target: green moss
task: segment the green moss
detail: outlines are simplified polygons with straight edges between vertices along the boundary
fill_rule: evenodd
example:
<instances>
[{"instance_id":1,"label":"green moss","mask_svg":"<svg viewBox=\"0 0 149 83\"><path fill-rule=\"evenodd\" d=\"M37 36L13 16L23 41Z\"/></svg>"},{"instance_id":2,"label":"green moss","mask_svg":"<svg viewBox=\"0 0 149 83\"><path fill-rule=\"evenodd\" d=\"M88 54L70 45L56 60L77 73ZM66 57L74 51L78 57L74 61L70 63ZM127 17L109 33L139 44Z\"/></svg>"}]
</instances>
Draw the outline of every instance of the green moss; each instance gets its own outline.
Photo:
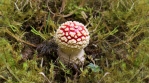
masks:
<instances>
[{"instance_id":1,"label":"green moss","mask_svg":"<svg viewBox=\"0 0 149 83\"><path fill-rule=\"evenodd\" d=\"M149 42L148 36L149 34L149 25L148 27L149 19L148 13L149 11L149 1L147 0L90 0L52 0L42 0L44 1L36 0L0 0L0 67L0 82L11 83L44 83L48 82L57 83L61 83L65 82L72 83L99 83L97 82L106 83L147 83L149 80ZM52 38L55 32L59 25L68 20L76 20L81 22L85 24L89 30L91 38L89 46L86 48L89 49L86 53L89 60L84 63L86 64L82 67L78 67L79 73L71 67L55 61L56 60L49 60L43 57L41 58L37 58L37 53L35 49L37 45L32 44L25 38L24 40L24 34L31 32L36 35L40 36L44 40L48 40ZM26 46L33 46L32 48L33 50L32 59L22 60L22 50ZM44 63L42 65L42 59Z\"/></svg>"}]
</instances>

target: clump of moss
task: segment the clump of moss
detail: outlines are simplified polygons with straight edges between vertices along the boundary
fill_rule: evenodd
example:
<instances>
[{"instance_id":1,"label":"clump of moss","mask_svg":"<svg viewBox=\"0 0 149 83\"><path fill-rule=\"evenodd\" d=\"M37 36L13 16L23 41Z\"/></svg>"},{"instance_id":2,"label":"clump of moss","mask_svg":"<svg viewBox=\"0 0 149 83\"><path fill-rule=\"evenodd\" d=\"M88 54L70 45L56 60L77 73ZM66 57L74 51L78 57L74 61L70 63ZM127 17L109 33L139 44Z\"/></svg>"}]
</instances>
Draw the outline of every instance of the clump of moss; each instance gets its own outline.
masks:
<instances>
[{"instance_id":1,"label":"clump of moss","mask_svg":"<svg viewBox=\"0 0 149 83\"><path fill-rule=\"evenodd\" d=\"M0 67L0 82L8 82L12 83L29 82L43 83L50 82L54 83L61 82L61 83L65 82L72 83L70 82L81 83L88 83L105 82L109 83L114 82L148 82L149 80L148 74L149 68L149 58L148 54L149 50L148 43L149 28L148 24L149 20L148 16L149 8L149 0L113 0L93 0L95 1L87 0L75 0L77 1L69 0L25 0L27 1L19 0L1 0L0 3ZM86 56L86 61L84 65L80 67L74 64L69 65L65 65L57 60L58 57L56 53L57 49L57 45L53 42L53 36L56 30L60 24L69 20L76 20L81 22L85 24L89 30L91 39L90 40L90 44L85 48Z\"/></svg>"}]
</instances>

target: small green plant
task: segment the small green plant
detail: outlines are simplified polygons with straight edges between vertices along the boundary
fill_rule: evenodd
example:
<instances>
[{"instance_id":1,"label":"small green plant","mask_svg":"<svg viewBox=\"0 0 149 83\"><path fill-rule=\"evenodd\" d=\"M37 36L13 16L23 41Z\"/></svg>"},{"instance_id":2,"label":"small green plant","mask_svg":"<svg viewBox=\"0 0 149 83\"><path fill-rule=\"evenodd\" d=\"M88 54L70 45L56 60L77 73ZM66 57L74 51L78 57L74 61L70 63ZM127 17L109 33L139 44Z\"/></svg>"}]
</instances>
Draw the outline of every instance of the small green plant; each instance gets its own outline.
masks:
<instances>
[{"instance_id":1,"label":"small green plant","mask_svg":"<svg viewBox=\"0 0 149 83\"><path fill-rule=\"evenodd\" d=\"M99 66L95 64L91 63L87 66L87 67L91 69L93 73L94 72L98 72L101 71Z\"/></svg>"}]
</instances>

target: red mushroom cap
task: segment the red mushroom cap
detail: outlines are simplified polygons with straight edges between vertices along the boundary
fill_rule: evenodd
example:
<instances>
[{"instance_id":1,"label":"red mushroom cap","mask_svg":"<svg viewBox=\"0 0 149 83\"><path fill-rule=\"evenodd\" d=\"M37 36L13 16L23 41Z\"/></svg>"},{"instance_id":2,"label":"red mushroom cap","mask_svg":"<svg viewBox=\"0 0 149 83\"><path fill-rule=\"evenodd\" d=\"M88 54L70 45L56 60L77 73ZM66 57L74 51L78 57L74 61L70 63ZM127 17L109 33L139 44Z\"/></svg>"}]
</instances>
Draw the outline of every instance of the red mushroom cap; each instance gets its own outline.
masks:
<instances>
[{"instance_id":1,"label":"red mushroom cap","mask_svg":"<svg viewBox=\"0 0 149 83\"><path fill-rule=\"evenodd\" d=\"M62 24L61 25L58 29L55 36L56 43L61 47L65 47L74 48L80 49L84 48L88 45L90 36L89 37L89 33L87 29L83 24L76 21L68 21Z\"/></svg>"}]
</instances>

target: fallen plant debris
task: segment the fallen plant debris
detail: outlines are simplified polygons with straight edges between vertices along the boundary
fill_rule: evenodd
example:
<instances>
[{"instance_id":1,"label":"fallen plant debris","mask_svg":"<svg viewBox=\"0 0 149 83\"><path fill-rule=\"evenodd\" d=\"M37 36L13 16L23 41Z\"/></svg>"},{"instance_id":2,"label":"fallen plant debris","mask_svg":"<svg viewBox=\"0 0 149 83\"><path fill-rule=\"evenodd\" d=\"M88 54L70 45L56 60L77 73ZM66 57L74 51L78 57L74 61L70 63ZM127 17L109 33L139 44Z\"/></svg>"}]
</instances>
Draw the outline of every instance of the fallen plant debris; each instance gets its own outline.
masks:
<instances>
[{"instance_id":1,"label":"fallen plant debris","mask_svg":"<svg viewBox=\"0 0 149 83\"><path fill-rule=\"evenodd\" d=\"M149 0L0 0L0 83L33 83L31 82L40 83L116 83L114 82L123 83L148 83L149 81L149 41L149 16ZM89 44L84 49L85 53L84 56L85 60L83 65L79 65L75 63L64 64L59 58L58 50L59 46L54 38L56 33L56 31L61 24L68 21L77 21L85 25L89 32L90 40Z\"/></svg>"}]
</instances>

